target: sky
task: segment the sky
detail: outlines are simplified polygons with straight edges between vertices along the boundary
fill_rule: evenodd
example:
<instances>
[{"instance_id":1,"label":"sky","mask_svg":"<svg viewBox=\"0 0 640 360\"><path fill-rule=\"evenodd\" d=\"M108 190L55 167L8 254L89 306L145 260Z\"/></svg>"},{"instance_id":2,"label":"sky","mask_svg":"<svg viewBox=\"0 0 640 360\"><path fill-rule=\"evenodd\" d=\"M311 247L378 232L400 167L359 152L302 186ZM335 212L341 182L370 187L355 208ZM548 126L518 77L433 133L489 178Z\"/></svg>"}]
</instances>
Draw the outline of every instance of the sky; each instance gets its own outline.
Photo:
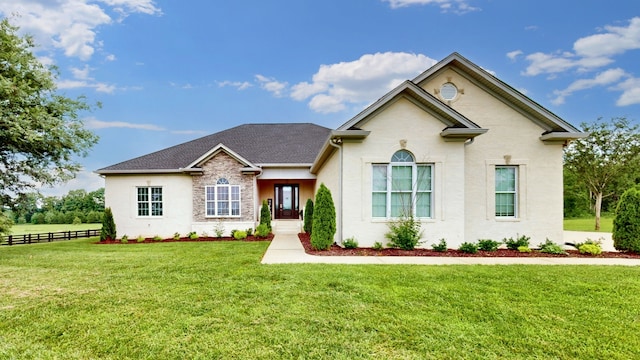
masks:
<instances>
[{"instance_id":1,"label":"sky","mask_svg":"<svg viewBox=\"0 0 640 360\"><path fill-rule=\"evenodd\" d=\"M101 137L87 157L78 159L84 168L74 180L53 189L41 189L45 195L60 196L78 188L92 191L104 186L104 180L93 172L97 169L242 124L308 122L335 129L406 79L411 79L455 51L574 125L622 116L640 123L640 2L636 0L552 0L231 0L0 0L0 16L20 27L20 33L33 36L37 44L35 52L41 62L58 67L57 92L72 98L85 95L89 103L102 103L102 107L80 114L86 127Z\"/></svg>"}]
</instances>

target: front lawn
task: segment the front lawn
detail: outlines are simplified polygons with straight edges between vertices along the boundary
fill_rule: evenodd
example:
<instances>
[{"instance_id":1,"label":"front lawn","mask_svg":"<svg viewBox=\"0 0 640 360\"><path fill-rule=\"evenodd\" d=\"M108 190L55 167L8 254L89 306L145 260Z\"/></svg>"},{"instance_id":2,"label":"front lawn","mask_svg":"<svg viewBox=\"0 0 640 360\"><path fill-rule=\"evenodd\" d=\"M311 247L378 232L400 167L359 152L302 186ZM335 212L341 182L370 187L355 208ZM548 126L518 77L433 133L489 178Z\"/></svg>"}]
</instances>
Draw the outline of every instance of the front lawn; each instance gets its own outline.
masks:
<instances>
[{"instance_id":1,"label":"front lawn","mask_svg":"<svg viewBox=\"0 0 640 360\"><path fill-rule=\"evenodd\" d=\"M42 233L83 230L88 230L101 229L102 225L101 223L88 224L16 224L11 227L11 235L17 235Z\"/></svg>"},{"instance_id":2,"label":"front lawn","mask_svg":"<svg viewBox=\"0 0 640 360\"><path fill-rule=\"evenodd\" d=\"M0 358L14 359L186 359L289 359L378 359L597 358L620 359L640 358L640 328L637 306L640 302L640 268L596 266L422 266L400 265L260 265L260 259L269 244L265 242L213 242L94 245L95 238L62 242L0 248Z\"/></svg>"},{"instance_id":3,"label":"front lawn","mask_svg":"<svg viewBox=\"0 0 640 360\"><path fill-rule=\"evenodd\" d=\"M564 230L573 231L587 231L594 232L595 226L595 217L589 217L587 218L568 218L564 219ZM605 217L601 217L601 227L600 232L612 232L613 228L613 216L607 216Z\"/></svg>"}]
</instances>

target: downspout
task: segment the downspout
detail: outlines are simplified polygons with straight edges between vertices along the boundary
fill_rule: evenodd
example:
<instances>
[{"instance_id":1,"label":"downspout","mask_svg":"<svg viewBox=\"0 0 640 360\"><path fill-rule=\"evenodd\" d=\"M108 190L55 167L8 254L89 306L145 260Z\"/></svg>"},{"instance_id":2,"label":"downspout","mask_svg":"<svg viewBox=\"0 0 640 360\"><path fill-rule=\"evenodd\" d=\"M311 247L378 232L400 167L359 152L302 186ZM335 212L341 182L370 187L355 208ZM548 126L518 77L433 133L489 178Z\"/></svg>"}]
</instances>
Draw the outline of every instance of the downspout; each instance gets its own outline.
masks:
<instances>
[{"instance_id":1,"label":"downspout","mask_svg":"<svg viewBox=\"0 0 640 360\"><path fill-rule=\"evenodd\" d=\"M343 163L342 142L342 138L338 137L330 138L329 144L333 147L338 149L339 153L339 183L338 194L339 202L337 218L339 223L337 227L338 233L338 240L340 245L342 242L342 227L343 221L342 217L343 201Z\"/></svg>"}]
</instances>

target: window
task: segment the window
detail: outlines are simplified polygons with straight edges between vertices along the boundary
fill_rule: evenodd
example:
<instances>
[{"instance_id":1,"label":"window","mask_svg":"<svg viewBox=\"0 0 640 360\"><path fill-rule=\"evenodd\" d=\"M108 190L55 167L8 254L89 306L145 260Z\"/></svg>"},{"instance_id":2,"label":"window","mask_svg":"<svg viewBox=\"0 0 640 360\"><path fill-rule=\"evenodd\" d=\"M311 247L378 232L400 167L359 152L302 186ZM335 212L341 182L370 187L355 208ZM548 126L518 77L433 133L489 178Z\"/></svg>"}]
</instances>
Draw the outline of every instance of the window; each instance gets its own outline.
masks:
<instances>
[{"instance_id":1,"label":"window","mask_svg":"<svg viewBox=\"0 0 640 360\"><path fill-rule=\"evenodd\" d=\"M162 187L137 187L137 200L138 216L163 216L163 204Z\"/></svg>"},{"instance_id":2,"label":"window","mask_svg":"<svg viewBox=\"0 0 640 360\"><path fill-rule=\"evenodd\" d=\"M442 85L440 90L440 94L443 99L449 101L453 100L457 95L458 94L458 90L456 86L452 83L449 82Z\"/></svg>"},{"instance_id":3,"label":"window","mask_svg":"<svg viewBox=\"0 0 640 360\"><path fill-rule=\"evenodd\" d=\"M416 164L413 155L405 150L400 150L393 155L390 164L374 164L372 168L373 172L372 191L372 216L385 218L406 216L431 217L432 201L432 165L426 164Z\"/></svg>"},{"instance_id":4,"label":"window","mask_svg":"<svg viewBox=\"0 0 640 360\"><path fill-rule=\"evenodd\" d=\"M236 185L230 185L226 178L220 178L217 182L215 186L205 186L206 206L206 216L221 217L236 217L240 216L240 186Z\"/></svg>"},{"instance_id":5,"label":"window","mask_svg":"<svg viewBox=\"0 0 640 360\"><path fill-rule=\"evenodd\" d=\"M513 166L495 166L495 217L517 217L517 174L517 167Z\"/></svg>"}]
</instances>

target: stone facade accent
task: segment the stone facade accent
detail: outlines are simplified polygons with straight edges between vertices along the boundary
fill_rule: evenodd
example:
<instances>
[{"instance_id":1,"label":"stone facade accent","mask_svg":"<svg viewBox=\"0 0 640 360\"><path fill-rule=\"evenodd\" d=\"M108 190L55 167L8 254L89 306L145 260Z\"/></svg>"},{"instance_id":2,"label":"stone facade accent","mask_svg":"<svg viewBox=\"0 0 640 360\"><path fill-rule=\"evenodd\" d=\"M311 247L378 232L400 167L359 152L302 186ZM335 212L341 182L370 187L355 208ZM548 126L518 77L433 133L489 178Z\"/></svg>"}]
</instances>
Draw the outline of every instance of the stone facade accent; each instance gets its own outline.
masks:
<instances>
[{"instance_id":1,"label":"stone facade accent","mask_svg":"<svg viewBox=\"0 0 640 360\"><path fill-rule=\"evenodd\" d=\"M244 174L240 171L244 166L225 152L220 152L206 162L202 165L203 175L195 175L193 178L193 220L196 222L208 222L215 223L221 220L224 222L255 221L256 218L254 206L254 182L255 174ZM240 217L206 217L206 201L205 186L216 185L219 178L226 178L230 185L240 185L240 194L241 198L240 213Z\"/></svg>"}]
</instances>

